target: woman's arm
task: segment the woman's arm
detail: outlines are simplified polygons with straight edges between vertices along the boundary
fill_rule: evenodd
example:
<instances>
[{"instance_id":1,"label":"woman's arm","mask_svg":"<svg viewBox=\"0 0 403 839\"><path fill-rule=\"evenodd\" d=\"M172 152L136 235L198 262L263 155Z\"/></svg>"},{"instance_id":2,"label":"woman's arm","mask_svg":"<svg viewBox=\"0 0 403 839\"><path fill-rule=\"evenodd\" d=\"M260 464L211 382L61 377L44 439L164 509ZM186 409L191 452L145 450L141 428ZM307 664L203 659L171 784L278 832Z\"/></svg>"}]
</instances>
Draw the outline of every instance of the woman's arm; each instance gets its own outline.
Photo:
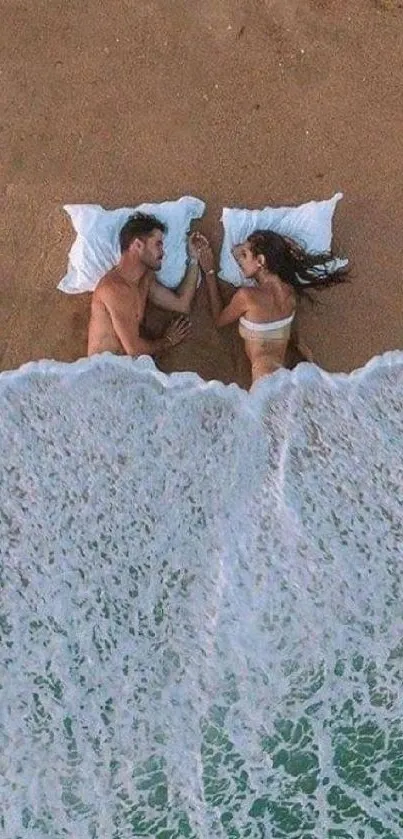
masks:
<instances>
[{"instance_id":1,"label":"woman's arm","mask_svg":"<svg viewBox=\"0 0 403 839\"><path fill-rule=\"evenodd\" d=\"M214 271L210 271L206 276L206 283L213 319L218 328L223 327L239 319L247 311L247 304L245 290L242 288L236 291L229 304L224 307L222 301L217 283L216 276Z\"/></svg>"},{"instance_id":2,"label":"woman's arm","mask_svg":"<svg viewBox=\"0 0 403 839\"><path fill-rule=\"evenodd\" d=\"M211 311L215 324L219 327L225 326L235 321L246 312L247 306L246 295L244 289L240 289L236 292L228 305L224 307L218 286L214 265L214 256L211 248L208 242L205 238L200 236L198 257L200 266L204 272Z\"/></svg>"},{"instance_id":3,"label":"woman's arm","mask_svg":"<svg viewBox=\"0 0 403 839\"><path fill-rule=\"evenodd\" d=\"M205 273L205 279L211 312L214 321L217 325L223 308L223 304L217 282L214 267Z\"/></svg>"}]
</instances>

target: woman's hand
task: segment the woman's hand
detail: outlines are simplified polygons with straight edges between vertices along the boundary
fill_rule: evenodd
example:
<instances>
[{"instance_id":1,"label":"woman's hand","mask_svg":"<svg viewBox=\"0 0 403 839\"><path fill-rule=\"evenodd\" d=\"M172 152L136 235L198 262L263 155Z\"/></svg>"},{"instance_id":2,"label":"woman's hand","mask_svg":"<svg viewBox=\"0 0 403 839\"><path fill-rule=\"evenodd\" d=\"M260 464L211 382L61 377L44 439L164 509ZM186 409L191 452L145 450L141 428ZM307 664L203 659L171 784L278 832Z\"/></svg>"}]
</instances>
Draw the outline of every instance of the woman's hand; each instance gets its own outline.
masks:
<instances>
[{"instance_id":1,"label":"woman's hand","mask_svg":"<svg viewBox=\"0 0 403 839\"><path fill-rule=\"evenodd\" d=\"M202 269L206 274L214 270L214 257L213 252L209 243L207 239L203 235L200 240L199 255L199 264Z\"/></svg>"}]
</instances>

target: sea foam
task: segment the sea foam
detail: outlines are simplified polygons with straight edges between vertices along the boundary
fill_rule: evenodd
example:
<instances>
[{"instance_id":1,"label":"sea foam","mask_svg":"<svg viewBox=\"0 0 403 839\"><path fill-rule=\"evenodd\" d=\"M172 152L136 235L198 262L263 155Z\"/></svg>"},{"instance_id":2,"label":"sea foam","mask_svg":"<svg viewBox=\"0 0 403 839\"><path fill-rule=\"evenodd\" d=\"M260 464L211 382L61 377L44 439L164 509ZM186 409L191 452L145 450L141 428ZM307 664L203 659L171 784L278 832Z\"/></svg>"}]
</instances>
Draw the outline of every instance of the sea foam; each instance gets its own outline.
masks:
<instances>
[{"instance_id":1,"label":"sea foam","mask_svg":"<svg viewBox=\"0 0 403 839\"><path fill-rule=\"evenodd\" d=\"M403 594L403 353L389 353L350 375L329 375L311 365L301 365L293 372L283 371L257 385L251 394L188 374L162 375L149 359L130 360L107 355L70 365L43 361L0 376L1 422L1 668L0 764L2 783L0 822L4 839L125 839L131 837L210 839L301 839L399 839L403 829Z\"/></svg>"}]
</instances>

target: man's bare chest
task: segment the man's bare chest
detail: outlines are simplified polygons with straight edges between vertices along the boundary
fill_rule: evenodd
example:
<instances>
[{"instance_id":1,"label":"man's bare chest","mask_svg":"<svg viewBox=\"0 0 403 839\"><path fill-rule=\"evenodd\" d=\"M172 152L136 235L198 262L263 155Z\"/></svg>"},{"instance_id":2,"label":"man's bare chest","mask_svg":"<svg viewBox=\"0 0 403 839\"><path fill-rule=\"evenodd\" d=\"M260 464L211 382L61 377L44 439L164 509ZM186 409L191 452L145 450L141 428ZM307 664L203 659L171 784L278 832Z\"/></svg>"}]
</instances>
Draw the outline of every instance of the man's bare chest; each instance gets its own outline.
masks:
<instances>
[{"instance_id":1,"label":"man's bare chest","mask_svg":"<svg viewBox=\"0 0 403 839\"><path fill-rule=\"evenodd\" d=\"M129 294L125 294L126 300L126 304L132 308L137 319L141 322L144 316L149 290L149 284L148 280L140 281L139 285L129 290Z\"/></svg>"}]
</instances>

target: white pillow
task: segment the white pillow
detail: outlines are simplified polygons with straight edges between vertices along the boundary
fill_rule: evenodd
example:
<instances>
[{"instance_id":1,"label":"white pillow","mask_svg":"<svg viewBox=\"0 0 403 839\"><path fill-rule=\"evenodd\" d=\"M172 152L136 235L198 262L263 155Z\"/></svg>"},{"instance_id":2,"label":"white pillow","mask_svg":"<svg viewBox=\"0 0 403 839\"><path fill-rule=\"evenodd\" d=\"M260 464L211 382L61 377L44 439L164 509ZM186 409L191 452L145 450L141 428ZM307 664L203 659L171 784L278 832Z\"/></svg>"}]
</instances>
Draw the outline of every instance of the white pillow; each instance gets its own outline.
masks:
<instances>
[{"instance_id":1,"label":"white pillow","mask_svg":"<svg viewBox=\"0 0 403 839\"><path fill-rule=\"evenodd\" d=\"M337 203L343 197L343 193L336 193L331 199L317 202L311 201L296 207L282 207L278 208L266 207L261 210L255 210L231 208L224 208L221 219L224 227L224 238L220 258L220 278L236 286L254 284L245 278L230 250L236 245L245 241L250 234L258 229L271 230L290 237L298 242L310 253L327 253L331 250L332 230L332 220Z\"/></svg>"},{"instance_id":2,"label":"white pillow","mask_svg":"<svg viewBox=\"0 0 403 839\"><path fill-rule=\"evenodd\" d=\"M157 204L142 204L137 207L106 210L99 205L83 204L64 205L64 209L70 217L77 236L70 250L67 273L58 286L61 291L71 294L93 291L99 281L120 259L119 233L129 216L138 211L154 215L168 226L164 242L164 258L158 278L161 283L170 288L176 288L180 283L185 272L187 257L187 247L186 238L193 219L201 218L205 209L205 202L193 197L186 196L174 201L169 201Z\"/></svg>"}]
</instances>

